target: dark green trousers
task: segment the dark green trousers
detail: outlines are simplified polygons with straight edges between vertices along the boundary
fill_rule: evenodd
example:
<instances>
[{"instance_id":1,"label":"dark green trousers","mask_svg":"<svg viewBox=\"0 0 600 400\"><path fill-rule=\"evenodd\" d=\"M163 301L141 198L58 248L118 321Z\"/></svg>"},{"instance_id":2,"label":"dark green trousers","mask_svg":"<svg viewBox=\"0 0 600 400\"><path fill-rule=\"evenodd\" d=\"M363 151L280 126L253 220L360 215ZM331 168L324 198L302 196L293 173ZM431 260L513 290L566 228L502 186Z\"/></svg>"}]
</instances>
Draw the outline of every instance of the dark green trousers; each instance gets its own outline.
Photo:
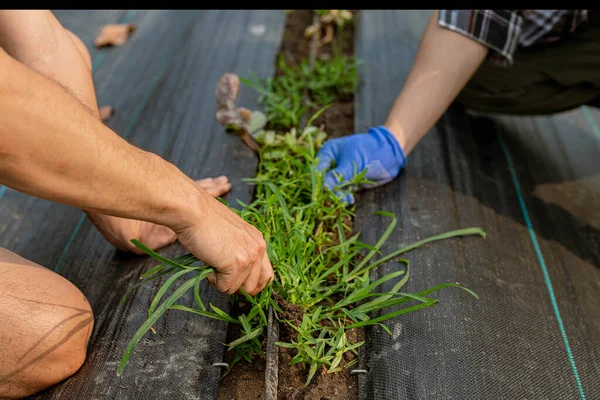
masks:
<instances>
[{"instance_id":1,"label":"dark green trousers","mask_svg":"<svg viewBox=\"0 0 600 400\"><path fill-rule=\"evenodd\" d=\"M600 13L596 10L590 10L590 23L588 27L554 43L537 45L527 48L518 48L514 58L514 63L511 67L503 68L495 66L487 59L455 100L469 109L482 112L522 115L536 115L551 114L576 108L583 105L600 107Z\"/></svg>"}]
</instances>

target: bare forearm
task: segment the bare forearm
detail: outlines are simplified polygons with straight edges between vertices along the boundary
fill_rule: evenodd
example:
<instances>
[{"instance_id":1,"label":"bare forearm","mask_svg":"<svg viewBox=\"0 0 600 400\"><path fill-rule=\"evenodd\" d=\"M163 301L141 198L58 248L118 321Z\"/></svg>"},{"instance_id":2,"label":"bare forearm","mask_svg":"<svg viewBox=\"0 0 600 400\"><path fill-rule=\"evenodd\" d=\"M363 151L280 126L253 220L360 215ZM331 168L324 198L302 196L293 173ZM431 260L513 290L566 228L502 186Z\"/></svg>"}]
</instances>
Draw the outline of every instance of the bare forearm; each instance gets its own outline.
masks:
<instances>
[{"instance_id":1,"label":"bare forearm","mask_svg":"<svg viewBox=\"0 0 600 400\"><path fill-rule=\"evenodd\" d=\"M146 152L129 144L91 115L83 105L56 83L17 62L0 50L0 69L4 72L0 80L0 181L9 186L35 196L68 204L87 210L122 217L140 219L176 228L183 210L199 210L208 197L197 185L174 166L154 154Z\"/></svg>"},{"instance_id":2,"label":"bare forearm","mask_svg":"<svg viewBox=\"0 0 600 400\"><path fill-rule=\"evenodd\" d=\"M66 30L49 10L0 10L0 47L16 60L59 84L86 106L93 115L99 118L97 102L92 80L91 69L91 60L84 44L70 32Z\"/></svg>"},{"instance_id":3,"label":"bare forearm","mask_svg":"<svg viewBox=\"0 0 600 400\"><path fill-rule=\"evenodd\" d=\"M434 125L467 83L486 57L489 48L457 33L441 27L437 23L438 11L432 15L425 31L412 69L399 96L396 100L385 124L398 140L407 156L416 145Z\"/></svg>"}]
</instances>

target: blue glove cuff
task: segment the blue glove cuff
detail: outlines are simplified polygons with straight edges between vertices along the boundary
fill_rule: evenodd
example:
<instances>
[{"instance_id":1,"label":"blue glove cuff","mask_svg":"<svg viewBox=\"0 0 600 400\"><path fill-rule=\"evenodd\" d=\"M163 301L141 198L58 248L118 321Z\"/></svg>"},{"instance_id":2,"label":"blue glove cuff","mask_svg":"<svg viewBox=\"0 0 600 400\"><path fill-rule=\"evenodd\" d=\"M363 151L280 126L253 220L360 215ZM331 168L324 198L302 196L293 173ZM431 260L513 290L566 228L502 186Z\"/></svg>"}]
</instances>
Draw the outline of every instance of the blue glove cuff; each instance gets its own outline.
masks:
<instances>
[{"instance_id":1,"label":"blue glove cuff","mask_svg":"<svg viewBox=\"0 0 600 400\"><path fill-rule=\"evenodd\" d=\"M384 126L380 124L380 126L370 128L368 132L370 134L378 137L388 143L393 150L394 155L395 159L400 161L399 166L398 173L405 165L407 161L407 158L403 150L398 141L392 133Z\"/></svg>"}]
</instances>

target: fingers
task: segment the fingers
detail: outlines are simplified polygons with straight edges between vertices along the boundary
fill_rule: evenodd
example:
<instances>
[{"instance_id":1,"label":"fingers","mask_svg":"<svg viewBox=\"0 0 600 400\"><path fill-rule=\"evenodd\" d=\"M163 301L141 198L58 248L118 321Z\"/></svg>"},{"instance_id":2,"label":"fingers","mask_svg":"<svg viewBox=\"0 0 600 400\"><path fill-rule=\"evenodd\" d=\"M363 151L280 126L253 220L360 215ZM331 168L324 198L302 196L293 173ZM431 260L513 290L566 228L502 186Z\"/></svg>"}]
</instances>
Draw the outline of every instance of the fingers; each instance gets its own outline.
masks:
<instances>
[{"instance_id":1,"label":"fingers","mask_svg":"<svg viewBox=\"0 0 600 400\"><path fill-rule=\"evenodd\" d=\"M265 251L260 262L255 265L254 269L248 278L241 287L244 291L253 296L261 292L274 278L274 272L270 261L267 252ZM254 274L256 274L256 281L254 281Z\"/></svg>"},{"instance_id":2,"label":"fingers","mask_svg":"<svg viewBox=\"0 0 600 400\"><path fill-rule=\"evenodd\" d=\"M200 186L205 189L216 185L217 184L228 183L228 178L225 176L218 176L220 177L212 178L205 178L197 180L196 179L196 183Z\"/></svg>"},{"instance_id":3,"label":"fingers","mask_svg":"<svg viewBox=\"0 0 600 400\"><path fill-rule=\"evenodd\" d=\"M261 274L263 257L266 252L266 244L259 231L256 230L249 235L245 245L234 244L237 248L233 263L229 268L219 270L214 279L214 285L220 290L231 295L241 289L250 294L254 294Z\"/></svg>"},{"instance_id":4,"label":"fingers","mask_svg":"<svg viewBox=\"0 0 600 400\"><path fill-rule=\"evenodd\" d=\"M273 280L274 274L273 269L266 250L266 245L262 239L257 241L255 249L260 250L259 256L254 258L244 266L240 264L234 272L226 271L219 271L208 276L207 279L221 291L230 294L237 292L242 290L252 296L256 295L264 289L267 284ZM249 250L250 255L256 250Z\"/></svg>"},{"instance_id":5,"label":"fingers","mask_svg":"<svg viewBox=\"0 0 600 400\"><path fill-rule=\"evenodd\" d=\"M252 296L258 293L257 287L262 270L262 254L261 257L252 265L252 269L245 281L244 281L240 287L240 289Z\"/></svg>"},{"instance_id":6,"label":"fingers","mask_svg":"<svg viewBox=\"0 0 600 400\"><path fill-rule=\"evenodd\" d=\"M206 178L195 181L201 187L210 195L214 197L218 197L230 191L232 187L226 176L222 176L215 178Z\"/></svg>"},{"instance_id":7,"label":"fingers","mask_svg":"<svg viewBox=\"0 0 600 400\"><path fill-rule=\"evenodd\" d=\"M354 175L354 169L350 167L345 166L341 166L334 169L328 171L325 175L324 182L324 186L329 189L334 191L336 195L343 203L351 205L354 204L354 197L350 191L354 190L354 188L347 186L342 190L335 190L336 187L352 179Z\"/></svg>"},{"instance_id":8,"label":"fingers","mask_svg":"<svg viewBox=\"0 0 600 400\"><path fill-rule=\"evenodd\" d=\"M228 178L225 176L218 176L220 177L212 178L205 178L197 180L196 179L196 183L204 189L215 186L215 185L224 184L228 183Z\"/></svg>"},{"instance_id":9,"label":"fingers","mask_svg":"<svg viewBox=\"0 0 600 400\"><path fill-rule=\"evenodd\" d=\"M332 144L333 141L327 141L319 151L316 158L319 158L319 162L317 166L317 170L320 171L329 169L334 162L335 164L335 155L334 148Z\"/></svg>"},{"instance_id":10,"label":"fingers","mask_svg":"<svg viewBox=\"0 0 600 400\"><path fill-rule=\"evenodd\" d=\"M324 185L329 189L333 189L342 184L353 179L354 174L354 170L352 166L342 165L326 172L324 180Z\"/></svg>"},{"instance_id":11,"label":"fingers","mask_svg":"<svg viewBox=\"0 0 600 400\"><path fill-rule=\"evenodd\" d=\"M340 198L341 202L349 205L353 205L355 201L354 195L352 193L348 193L344 194L345 193L336 192L337 196Z\"/></svg>"},{"instance_id":12,"label":"fingers","mask_svg":"<svg viewBox=\"0 0 600 400\"><path fill-rule=\"evenodd\" d=\"M218 290L228 294L233 294L238 291L244 281L245 281L252 270L252 265L247 264L238 268L234 271L225 271L221 270L216 274L214 284Z\"/></svg>"},{"instance_id":13,"label":"fingers","mask_svg":"<svg viewBox=\"0 0 600 400\"><path fill-rule=\"evenodd\" d=\"M268 252L265 252L262 265L261 273L257 288L257 293L263 290L269 283L273 281L274 277L274 273L273 268L268 256Z\"/></svg>"}]
</instances>

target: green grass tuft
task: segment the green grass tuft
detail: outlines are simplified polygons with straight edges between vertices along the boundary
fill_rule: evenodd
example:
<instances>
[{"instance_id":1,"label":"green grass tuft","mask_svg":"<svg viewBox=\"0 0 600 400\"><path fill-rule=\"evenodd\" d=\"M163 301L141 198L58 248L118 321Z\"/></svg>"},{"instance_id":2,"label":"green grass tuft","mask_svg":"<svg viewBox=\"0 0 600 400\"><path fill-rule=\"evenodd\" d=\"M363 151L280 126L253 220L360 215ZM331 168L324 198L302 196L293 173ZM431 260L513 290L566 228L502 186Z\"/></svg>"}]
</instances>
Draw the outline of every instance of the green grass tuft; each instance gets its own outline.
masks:
<instances>
[{"instance_id":1,"label":"green grass tuft","mask_svg":"<svg viewBox=\"0 0 600 400\"><path fill-rule=\"evenodd\" d=\"M444 283L414 294L401 292L410 275L409 261L398 256L433 241L468 235L486 236L480 228L467 228L437 235L383 255L380 250L396 226L396 216L386 212L378 212L379 216L390 219L389 226L375 245L363 244L348 226L354 211L340 202L333 192L323 188L323 174L316 170L316 153L327 135L313 126L302 131L292 130L284 135L274 135L267 140L264 134L256 136L262 147L257 176L246 181L256 186L255 201L239 210L233 210L263 233L275 271L275 281L253 298L244 293L239 299L248 303L251 310L235 319L210 304L208 312L199 295L198 286L213 269L205 266L190 267L197 261L190 253L169 261L136 241L136 245L162 264L143 275L142 284L166 275L168 279L160 287L150 307L148 320L142 325L129 344L118 370L122 372L135 346L162 314L168 310L184 311L241 325L241 336L227 346L236 353L235 360L251 361L256 357L263 357L262 339L266 330L268 308L272 306L278 319L295 330L292 339L277 344L297 351L291 363L301 363L309 372L307 385L322 367L332 373L353 364L344 362L344 352L356 353L362 342L354 343L346 335L349 329L378 324L386 328L384 322L388 319L438 304L431 294L442 289L457 287L474 296L473 292L454 283ZM405 266L371 283L369 276L370 270L393 260ZM193 289L197 304L195 308L177 305L177 299ZM296 320L286 320L286 303L300 309L302 315ZM380 293L380 286L386 282L396 282L388 293ZM357 185L365 178L363 173L353 180ZM169 297L166 292L175 288Z\"/></svg>"}]
</instances>

